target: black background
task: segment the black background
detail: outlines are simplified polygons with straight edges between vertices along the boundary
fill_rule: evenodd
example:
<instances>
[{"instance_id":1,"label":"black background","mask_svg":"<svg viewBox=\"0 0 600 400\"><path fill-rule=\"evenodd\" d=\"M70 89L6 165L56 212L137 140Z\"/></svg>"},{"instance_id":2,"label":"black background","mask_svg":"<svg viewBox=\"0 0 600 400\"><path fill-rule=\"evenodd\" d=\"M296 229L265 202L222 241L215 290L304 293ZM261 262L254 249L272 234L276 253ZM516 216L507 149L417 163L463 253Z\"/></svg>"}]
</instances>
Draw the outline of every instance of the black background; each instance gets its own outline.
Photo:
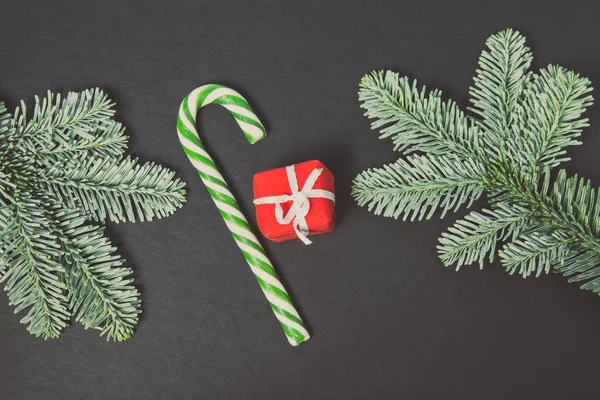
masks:
<instances>
[{"instance_id":1,"label":"black background","mask_svg":"<svg viewBox=\"0 0 600 400\"><path fill-rule=\"evenodd\" d=\"M389 67L440 89L464 106L479 55L488 36L510 26L525 34L535 56L534 69L557 62L600 83L600 27L596 2L558 1L530 2L323 1L319 2L93 1L86 6L71 1L3 2L0 11L0 96L12 111L21 98L28 102L48 89L61 92L100 86L117 102L117 119L128 125L132 154L173 167L188 183L188 204L170 218L150 223L109 225L108 232L133 267L143 296L143 316L134 336L123 344L110 343L75 323L57 340L44 341L28 335L2 294L0 298L0 399L389 399L558 399L600 396L598 381L600 299L555 275L526 280L506 274L498 263L456 271L442 266L436 255L437 236L458 216L412 224L378 217L355 205L349 195L352 178L363 169L396 159L389 141L379 141L357 103L357 85L363 73ZM258 144L249 145L225 109L210 106L199 114L199 129L252 222L252 175L259 171L315 158L324 162L336 176L338 226L333 233L316 237L310 248L297 241L279 244L263 241L314 335L308 343L291 348L198 176L183 154L174 128L180 100L195 87L212 81L230 85L245 94L266 124L270 135ZM570 150L568 169L599 182L600 106L587 111L592 125L583 135L584 145Z\"/></svg>"}]
</instances>

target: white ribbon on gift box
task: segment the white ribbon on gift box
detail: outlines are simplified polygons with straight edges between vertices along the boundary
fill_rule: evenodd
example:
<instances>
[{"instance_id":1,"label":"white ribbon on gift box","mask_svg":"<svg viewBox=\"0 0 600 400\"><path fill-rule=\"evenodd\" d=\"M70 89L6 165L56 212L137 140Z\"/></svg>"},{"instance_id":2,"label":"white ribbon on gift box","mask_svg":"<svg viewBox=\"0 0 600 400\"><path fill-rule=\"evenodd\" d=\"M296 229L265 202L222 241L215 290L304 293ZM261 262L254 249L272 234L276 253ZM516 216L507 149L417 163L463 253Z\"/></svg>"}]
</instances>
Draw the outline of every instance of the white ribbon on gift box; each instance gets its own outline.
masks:
<instances>
[{"instance_id":1,"label":"white ribbon on gift box","mask_svg":"<svg viewBox=\"0 0 600 400\"><path fill-rule=\"evenodd\" d=\"M328 199L335 202L335 196L332 192L322 189L313 189L314 184L322 172L323 168L316 168L311 172L303 186L302 190L298 191L298 184L296 174L294 169L294 165L286 166L286 173L292 195L266 196L254 200L254 205L268 204L275 204L275 214L277 222L283 225L288 224L293 221L293 227L298 237L304 244L308 245L312 243L307 237L309 233L308 225L305 218L310 210L310 205L309 198L321 198ZM293 202L286 215L283 215L282 203L291 202Z\"/></svg>"}]
</instances>

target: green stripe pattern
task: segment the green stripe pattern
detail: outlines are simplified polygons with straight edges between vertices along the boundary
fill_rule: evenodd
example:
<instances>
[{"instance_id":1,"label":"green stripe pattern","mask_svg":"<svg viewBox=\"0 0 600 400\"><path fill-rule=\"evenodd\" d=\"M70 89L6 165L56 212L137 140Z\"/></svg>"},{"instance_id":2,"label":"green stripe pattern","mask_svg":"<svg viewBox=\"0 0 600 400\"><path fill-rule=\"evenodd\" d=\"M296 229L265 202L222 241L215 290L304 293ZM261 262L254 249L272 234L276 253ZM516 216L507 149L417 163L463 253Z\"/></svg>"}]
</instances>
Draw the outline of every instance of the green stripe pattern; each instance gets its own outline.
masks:
<instances>
[{"instance_id":1,"label":"green stripe pattern","mask_svg":"<svg viewBox=\"0 0 600 400\"><path fill-rule=\"evenodd\" d=\"M234 197L211 157L206 151L195 127L197 111L202 107L212 103L218 104L230 111L250 143L255 143L266 136L266 131L246 100L236 91L219 84L208 84L197 88L184 98L180 107L177 124L178 135L184 150L191 162L195 167L256 278L274 313L281 325L290 343L295 346L309 339L310 336L284 287L280 281L270 261L239 207Z\"/></svg>"}]
</instances>

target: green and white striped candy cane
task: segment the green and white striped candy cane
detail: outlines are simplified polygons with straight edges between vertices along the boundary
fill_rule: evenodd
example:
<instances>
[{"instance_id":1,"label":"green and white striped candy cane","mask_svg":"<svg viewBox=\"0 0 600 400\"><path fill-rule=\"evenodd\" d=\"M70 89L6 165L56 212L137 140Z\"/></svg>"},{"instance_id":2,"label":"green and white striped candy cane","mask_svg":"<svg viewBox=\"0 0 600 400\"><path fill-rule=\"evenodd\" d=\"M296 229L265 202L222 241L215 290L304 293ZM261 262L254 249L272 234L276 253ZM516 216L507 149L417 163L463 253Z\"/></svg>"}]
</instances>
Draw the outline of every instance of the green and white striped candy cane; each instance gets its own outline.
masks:
<instances>
[{"instance_id":1,"label":"green and white striped candy cane","mask_svg":"<svg viewBox=\"0 0 600 400\"><path fill-rule=\"evenodd\" d=\"M185 97L180 106L177 124L178 135L184 150L191 162L197 170L251 269L282 327L290 343L295 346L309 339L310 336L284 287L277 276L274 268L239 207L234 197L211 157L206 151L195 127L197 111L202 107L212 103L221 105L230 111L250 143L255 143L266 136L265 129L245 99L237 92L227 87L217 84L209 84L198 87Z\"/></svg>"}]
</instances>

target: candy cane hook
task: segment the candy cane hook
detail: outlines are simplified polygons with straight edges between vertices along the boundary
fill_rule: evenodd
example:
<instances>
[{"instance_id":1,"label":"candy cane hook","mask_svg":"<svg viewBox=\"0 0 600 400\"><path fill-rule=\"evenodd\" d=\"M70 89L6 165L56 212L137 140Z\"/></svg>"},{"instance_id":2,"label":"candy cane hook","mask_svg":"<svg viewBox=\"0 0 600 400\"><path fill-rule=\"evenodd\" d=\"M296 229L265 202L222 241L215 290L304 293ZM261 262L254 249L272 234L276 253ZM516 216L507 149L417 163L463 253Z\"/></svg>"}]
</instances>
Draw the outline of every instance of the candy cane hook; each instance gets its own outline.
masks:
<instances>
[{"instance_id":1,"label":"candy cane hook","mask_svg":"<svg viewBox=\"0 0 600 400\"><path fill-rule=\"evenodd\" d=\"M284 287L280 281L271 263L240 209L234 197L211 157L206 151L195 127L197 111L202 107L212 103L219 104L230 111L250 143L255 143L266 136L266 131L246 100L236 91L218 84L209 84L198 87L185 97L180 106L177 124L177 130L183 149L204 183L251 269L282 327L290 343L295 346L309 339L310 336Z\"/></svg>"}]
</instances>

